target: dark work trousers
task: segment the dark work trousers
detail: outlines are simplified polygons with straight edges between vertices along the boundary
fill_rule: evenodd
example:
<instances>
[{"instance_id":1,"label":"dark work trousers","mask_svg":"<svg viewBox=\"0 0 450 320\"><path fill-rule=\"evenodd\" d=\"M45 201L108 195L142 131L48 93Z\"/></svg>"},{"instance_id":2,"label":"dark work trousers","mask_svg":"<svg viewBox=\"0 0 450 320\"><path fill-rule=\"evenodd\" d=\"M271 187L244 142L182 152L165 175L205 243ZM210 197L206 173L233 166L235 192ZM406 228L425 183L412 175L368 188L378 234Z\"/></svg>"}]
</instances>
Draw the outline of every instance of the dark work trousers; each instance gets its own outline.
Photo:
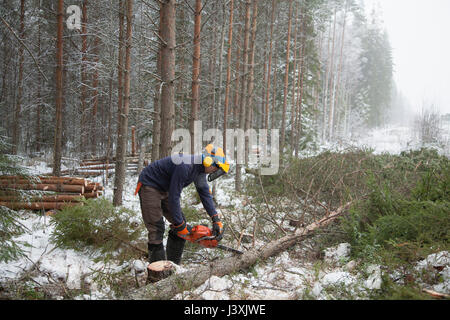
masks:
<instances>
[{"instance_id":1,"label":"dark work trousers","mask_svg":"<svg viewBox=\"0 0 450 320\"><path fill-rule=\"evenodd\" d=\"M146 228L148 231L148 244L161 244L163 241L165 226L163 216L169 221L169 223L173 224L173 220L168 205L168 192L162 192L155 188L143 185L139 191L139 195L142 215Z\"/></svg>"}]
</instances>

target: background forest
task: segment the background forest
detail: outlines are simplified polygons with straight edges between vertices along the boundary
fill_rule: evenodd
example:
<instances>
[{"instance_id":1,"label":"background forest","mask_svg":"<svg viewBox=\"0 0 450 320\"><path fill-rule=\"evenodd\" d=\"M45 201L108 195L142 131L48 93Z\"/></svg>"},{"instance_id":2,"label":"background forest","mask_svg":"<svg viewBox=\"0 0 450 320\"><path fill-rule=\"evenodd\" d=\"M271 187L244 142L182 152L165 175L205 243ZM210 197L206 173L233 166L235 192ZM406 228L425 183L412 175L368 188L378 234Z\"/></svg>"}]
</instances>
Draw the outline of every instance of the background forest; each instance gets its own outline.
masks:
<instances>
[{"instance_id":1,"label":"background forest","mask_svg":"<svg viewBox=\"0 0 450 320\"><path fill-rule=\"evenodd\" d=\"M58 1L6 1L2 3L1 100L3 134L11 138L14 153L52 152L55 147L55 132L60 135L63 155L76 157L116 155L120 122L119 110L126 104L122 114L127 120L127 131L134 125L138 138L136 143L152 153L155 159L171 147L163 132L166 125L170 128L189 128L194 120L203 120L203 128L279 128L281 133L281 144L296 154L308 145L328 140L333 141L357 134L362 128L380 126L389 118L395 87L392 78L393 68L389 40L375 9L366 17L363 2L354 1L178 1L172 10L173 20L161 20L157 1L133 1L129 22L125 10L125 1L65 1L61 43L57 42ZM65 25L70 16L64 12L69 5L78 5L82 12L81 28L71 30ZM161 60L173 73L168 100L159 96L167 96L159 64ZM57 105L57 52L61 53L62 101ZM167 36L172 37L173 55L165 55L158 61L159 50L166 48ZM129 93L124 91L126 84L125 74L129 76ZM165 34L164 29L174 26L173 33ZM61 114L60 124L55 118L59 107ZM125 62L127 46L129 50L129 65Z\"/></svg>"}]
</instances>

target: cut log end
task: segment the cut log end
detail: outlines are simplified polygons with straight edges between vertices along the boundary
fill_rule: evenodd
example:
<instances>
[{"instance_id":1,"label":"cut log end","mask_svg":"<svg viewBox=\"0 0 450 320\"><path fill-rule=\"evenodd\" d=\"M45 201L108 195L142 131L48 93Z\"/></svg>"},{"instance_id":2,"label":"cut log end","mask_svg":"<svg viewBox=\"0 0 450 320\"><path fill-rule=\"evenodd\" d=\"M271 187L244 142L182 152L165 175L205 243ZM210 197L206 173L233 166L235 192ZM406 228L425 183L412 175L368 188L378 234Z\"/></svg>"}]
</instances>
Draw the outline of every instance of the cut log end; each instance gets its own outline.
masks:
<instances>
[{"instance_id":1,"label":"cut log end","mask_svg":"<svg viewBox=\"0 0 450 320\"><path fill-rule=\"evenodd\" d=\"M162 260L161 261L157 261L152 263L148 265L147 270L148 275L147 279L147 283L154 283L166 278L173 274L175 271L175 267L172 261Z\"/></svg>"},{"instance_id":2,"label":"cut log end","mask_svg":"<svg viewBox=\"0 0 450 320\"><path fill-rule=\"evenodd\" d=\"M62 209L67 206L82 205L80 199L96 198L102 194L99 190L103 190L103 188L98 182L94 182L81 178L69 177L39 176L40 183L35 183L17 176L0 176L0 205L8 207L13 210L52 210L55 212ZM20 190L32 190L51 191L53 194L41 194L31 195L27 197L22 197Z\"/></svg>"}]
</instances>

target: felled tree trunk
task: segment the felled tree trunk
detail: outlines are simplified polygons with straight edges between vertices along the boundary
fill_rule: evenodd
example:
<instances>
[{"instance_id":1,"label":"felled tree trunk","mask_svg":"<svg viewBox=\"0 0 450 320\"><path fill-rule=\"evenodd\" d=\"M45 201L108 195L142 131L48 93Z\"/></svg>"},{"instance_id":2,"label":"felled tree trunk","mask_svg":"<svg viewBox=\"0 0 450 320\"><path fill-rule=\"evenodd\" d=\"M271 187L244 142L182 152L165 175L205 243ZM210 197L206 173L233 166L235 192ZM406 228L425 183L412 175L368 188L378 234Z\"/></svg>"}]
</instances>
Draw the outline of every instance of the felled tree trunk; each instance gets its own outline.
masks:
<instances>
[{"instance_id":1,"label":"felled tree trunk","mask_svg":"<svg viewBox=\"0 0 450 320\"><path fill-rule=\"evenodd\" d=\"M250 250L239 256L235 256L218 260L204 266L178 274L173 275L156 283L142 287L131 292L123 298L128 299L134 299L138 300L151 299L157 299L168 300L172 298L177 294L187 290L192 290L202 284L213 275L221 277L231 273L246 269L253 265L259 261L264 260L285 250L310 236L317 230L327 225L338 217L343 215L349 207L351 203L347 204L330 213L322 219L307 226L307 227L298 229L295 233L286 236L277 240L273 241L262 247Z\"/></svg>"}]
</instances>

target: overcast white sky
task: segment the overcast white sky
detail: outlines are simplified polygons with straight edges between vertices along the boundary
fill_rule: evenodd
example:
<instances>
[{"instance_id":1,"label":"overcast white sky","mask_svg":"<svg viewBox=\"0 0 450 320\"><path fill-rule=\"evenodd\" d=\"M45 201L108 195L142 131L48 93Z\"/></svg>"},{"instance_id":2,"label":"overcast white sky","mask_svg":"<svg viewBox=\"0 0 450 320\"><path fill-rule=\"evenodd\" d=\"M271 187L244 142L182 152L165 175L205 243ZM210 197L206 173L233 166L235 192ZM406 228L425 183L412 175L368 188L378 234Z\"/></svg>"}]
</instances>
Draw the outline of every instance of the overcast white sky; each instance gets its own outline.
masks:
<instances>
[{"instance_id":1,"label":"overcast white sky","mask_svg":"<svg viewBox=\"0 0 450 320\"><path fill-rule=\"evenodd\" d=\"M370 10L374 3L381 6L385 26L389 34L392 46L395 66L395 79L399 88L411 103L414 109L420 110L423 103L429 104L433 103L444 113L450 113L450 0L364 0L366 4L366 9Z\"/></svg>"}]
</instances>

